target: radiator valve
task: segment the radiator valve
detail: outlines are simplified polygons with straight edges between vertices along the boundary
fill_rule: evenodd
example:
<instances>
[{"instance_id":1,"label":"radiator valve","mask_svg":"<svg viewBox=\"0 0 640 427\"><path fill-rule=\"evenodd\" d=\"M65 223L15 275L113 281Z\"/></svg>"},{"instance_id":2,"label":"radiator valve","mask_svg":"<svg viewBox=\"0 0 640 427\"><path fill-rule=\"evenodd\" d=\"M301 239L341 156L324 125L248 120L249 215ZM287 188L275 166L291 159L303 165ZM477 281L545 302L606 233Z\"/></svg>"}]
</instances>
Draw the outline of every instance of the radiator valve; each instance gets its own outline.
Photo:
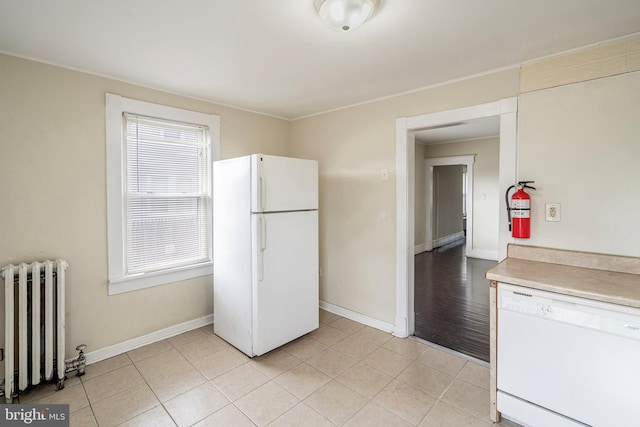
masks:
<instances>
[{"instance_id":1,"label":"radiator valve","mask_svg":"<svg viewBox=\"0 0 640 427\"><path fill-rule=\"evenodd\" d=\"M81 344L76 347L76 349L79 353L77 357L73 359L69 360L65 362L65 371L66 373L74 371L78 371L77 376L81 376L85 374L86 358L84 354L84 350L88 347L84 344Z\"/></svg>"}]
</instances>

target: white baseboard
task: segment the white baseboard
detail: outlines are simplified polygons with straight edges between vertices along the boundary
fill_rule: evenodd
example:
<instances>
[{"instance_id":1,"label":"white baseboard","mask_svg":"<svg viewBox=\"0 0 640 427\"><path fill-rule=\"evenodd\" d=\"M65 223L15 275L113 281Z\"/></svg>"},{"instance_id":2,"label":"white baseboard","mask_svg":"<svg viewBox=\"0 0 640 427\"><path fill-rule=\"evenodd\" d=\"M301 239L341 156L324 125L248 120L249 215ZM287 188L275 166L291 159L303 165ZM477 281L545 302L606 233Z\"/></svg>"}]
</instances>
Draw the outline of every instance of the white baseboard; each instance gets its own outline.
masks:
<instances>
[{"instance_id":1,"label":"white baseboard","mask_svg":"<svg viewBox=\"0 0 640 427\"><path fill-rule=\"evenodd\" d=\"M213 323L213 314L176 325L136 338L132 339L97 350L86 353L86 360L88 365L113 357L146 345L151 344L176 335Z\"/></svg>"},{"instance_id":2,"label":"white baseboard","mask_svg":"<svg viewBox=\"0 0 640 427\"><path fill-rule=\"evenodd\" d=\"M397 337L402 338L406 338L409 336L408 319L405 317L400 316L396 316L396 321L395 319L396 324L393 329L392 334Z\"/></svg>"},{"instance_id":3,"label":"white baseboard","mask_svg":"<svg viewBox=\"0 0 640 427\"><path fill-rule=\"evenodd\" d=\"M486 259L487 260L497 261L499 256L497 250L472 249L467 250L465 255L472 258Z\"/></svg>"},{"instance_id":4,"label":"white baseboard","mask_svg":"<svg viewBox=\"0 0 640 427\"><path fill-rule=\"evenodd\" d=\"M143 346L157 342L206 325L213 324L214 317L212 313L211 315L206 316L176 325L139 337L93 351L89 352L85 354L88 365L119 355ZM390 324L332 304L320 300L320 308L330 312L374 328L390 333L395 332L395 326Z\"/></svg>"},{"instance_id":5,"label":"white baseboard","mask_svg":"<svg viewBox=\"0 0 640 427\"><path fill-rule=\"evenodd\" d=\"M497 261L499 256L498 251L496 250L474 249L467 249L465 255L469 257L490 260ZM436 248L458 240L464 238L465 236L464 232L459 232L433 241L433 248ZM417 255L426 251L433 250L428 248L426 243L414 245L414 255Z\"/></svg>"},{"instance_id":6,"label":"white baseboard","mask_svg":"<svg viewBox=\"0 0 640 427\"><path fill-rule=\"evenodd\" d=\"M436 248L456 241L465 238L465 234L464 231L460 231L460 232L439 238L439 239L434 240L434 248Z\"/></svg>"},{"instance_id":7,"label":"white baseboard","mask_svg":"<svg viewBox=\"0 0 640 427\"><path fill-rule=\"evenodd\" d=\"M394 332L395 326L391 324L375 319L369 317L353 311L322 301L320 301L320 308L332 313L380 330L390 333Z\"/></svg>"}]
</instances>

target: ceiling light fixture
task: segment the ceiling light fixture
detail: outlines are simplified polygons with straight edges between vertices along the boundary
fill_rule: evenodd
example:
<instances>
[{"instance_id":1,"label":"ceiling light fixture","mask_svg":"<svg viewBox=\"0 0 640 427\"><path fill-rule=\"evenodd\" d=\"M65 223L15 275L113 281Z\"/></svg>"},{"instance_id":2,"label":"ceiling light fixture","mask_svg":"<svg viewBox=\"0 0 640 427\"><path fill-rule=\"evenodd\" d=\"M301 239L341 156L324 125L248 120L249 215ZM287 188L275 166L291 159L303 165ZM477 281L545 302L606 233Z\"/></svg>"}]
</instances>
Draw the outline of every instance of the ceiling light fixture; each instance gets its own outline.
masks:
<instances>
[{"instance_id":1,"label":"ceiling light fixture","mask_svg":"<svg viewBox=\"0 0 640 427\"><path fill-rule=\"evenodd\" d=\"M337 31L344 32L350 31L356 29L372 16L378 3L378 0L315 0L315 6L317 11L322 20L331 28Z\"/></svg>"}]
</instances>

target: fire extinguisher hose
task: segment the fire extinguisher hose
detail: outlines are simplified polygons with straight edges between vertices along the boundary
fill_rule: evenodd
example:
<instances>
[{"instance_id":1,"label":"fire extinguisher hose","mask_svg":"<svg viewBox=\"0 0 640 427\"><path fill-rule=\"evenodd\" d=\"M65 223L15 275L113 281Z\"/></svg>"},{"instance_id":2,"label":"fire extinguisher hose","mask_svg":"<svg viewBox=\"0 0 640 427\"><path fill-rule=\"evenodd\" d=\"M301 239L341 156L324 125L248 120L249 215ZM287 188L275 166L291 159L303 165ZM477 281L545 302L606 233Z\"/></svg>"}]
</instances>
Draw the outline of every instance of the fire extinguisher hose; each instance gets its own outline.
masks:
<instances>
[{"instance_id":1,"label":"fire extinguisher hose","mask_svg":"<svg viewBox=\"0 0 640 427\"><path fill-rule=\"evenodd\" d=\"M508 220L509 230L511 233L512 229L511 206L509 199L509 194L510 190L516 187L515 185L511 185L506 191L505 196L506 207L508 215Z\"/></svg>"}]
</instances>

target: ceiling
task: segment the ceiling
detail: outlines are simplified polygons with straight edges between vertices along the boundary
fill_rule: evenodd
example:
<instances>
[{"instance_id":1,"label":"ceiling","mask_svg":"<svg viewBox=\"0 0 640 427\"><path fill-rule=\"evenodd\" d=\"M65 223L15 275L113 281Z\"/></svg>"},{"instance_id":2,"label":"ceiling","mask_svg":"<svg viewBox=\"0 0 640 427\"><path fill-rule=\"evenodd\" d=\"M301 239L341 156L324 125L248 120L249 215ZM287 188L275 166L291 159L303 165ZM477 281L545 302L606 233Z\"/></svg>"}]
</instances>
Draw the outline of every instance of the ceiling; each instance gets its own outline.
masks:
<instances>
[{"instance_id":1,"label":"ceiling","mask_svg":"<svg viewBox=\"0 0 640 427\"><path fill-rule=\"evenodd\" d=\"M288 119L298 118L415 90L448 81L505 67L640 31L640 8L637 0L382 0L380 10L371 20L352 32L340 33L326 28L315 12L312 0L28 0L0 0L0 52L62 66L161 90Z\"/></svg>"}]
</instances>

